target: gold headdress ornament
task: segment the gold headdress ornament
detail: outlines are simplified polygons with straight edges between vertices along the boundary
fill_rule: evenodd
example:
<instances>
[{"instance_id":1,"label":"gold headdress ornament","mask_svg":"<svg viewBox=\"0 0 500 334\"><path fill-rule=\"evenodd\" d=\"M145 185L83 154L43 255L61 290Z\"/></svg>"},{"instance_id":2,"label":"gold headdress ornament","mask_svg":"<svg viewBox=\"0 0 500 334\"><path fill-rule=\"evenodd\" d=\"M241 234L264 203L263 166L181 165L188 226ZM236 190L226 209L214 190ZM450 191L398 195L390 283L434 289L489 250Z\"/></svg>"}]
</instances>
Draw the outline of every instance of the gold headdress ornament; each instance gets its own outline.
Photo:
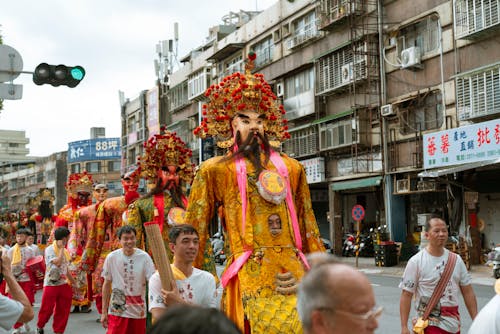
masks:
<instances>
[{"instance_id":1,"label":"gold headdress ornament","mask_svg":"<svg viewBox=\"0 0 500 334\"><path fill-rule=\"evenodd\" d=\"M93 187L93 183L92 175L85 171L82 173L74 173L70 175L68 181L65 185L67 192L71 194L75 194L79 192L83 192L92 193Z\"/></svg>"},{"instance_id":2,"label":"gold headdress ornament","mask_svg":"<svg viewBox=\"0 0 500 334\"><path fill-rule=\"evenodd\" d=\"M55 199L55 198L49 188L43 188L39 190L38 193L34 199L34 203L38 206L44 201L48 201L52 205Z\"/></svg>"},{"instance_id":3,"label":"gold headdress ornament","mask_svg":"<svg viewBox=\"0 0 500 334\"><path fill-rule=\"evenodd\" d=\"M213 137L220 148L230 148L234 143L234 138L231 126L231 121L239 111L251 110L267 116L264 128L265 133L268 137L271 146L275 147L279 147L281 142L291 137L288 132L287 120L283 118L285 111L283 106L278 103L276 95L272 91L270 85L266 82L262 74L258 73L252 74L251 72L254 67L254 61L256 57L254 53L249 53L245 68L245 74L237 72L225 77L219 84L210 86L204 94L208 99L207 104L204 104L202 110L203 118L200 125L192 133L202 138Z\"/></svg>"},{"instance_id":4,"label":"gold headdress ornament","mask_svg":"<svg viewBox=\"0 0 500 334\"><path fill-rule=\"evenodd\" d=\"M178 172L179 178L189 184L192 180L194 173L194 166L191 162L192 151L186 145L177 135L176 133L167 131L162 126L160 134L156 134L150 137L144 144L145 154L139 158L139 167L141 172L141 176L148 179L156 179L158 170L172 165L178 167Z\"/></svg>"}]
</instances>

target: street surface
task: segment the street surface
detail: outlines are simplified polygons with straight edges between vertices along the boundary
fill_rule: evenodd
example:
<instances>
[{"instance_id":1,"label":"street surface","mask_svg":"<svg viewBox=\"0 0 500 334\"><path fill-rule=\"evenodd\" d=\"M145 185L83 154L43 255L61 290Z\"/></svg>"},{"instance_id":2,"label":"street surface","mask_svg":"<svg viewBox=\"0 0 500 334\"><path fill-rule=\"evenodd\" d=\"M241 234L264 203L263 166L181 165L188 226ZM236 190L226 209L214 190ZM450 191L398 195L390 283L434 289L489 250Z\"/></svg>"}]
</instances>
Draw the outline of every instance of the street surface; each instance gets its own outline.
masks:
<instances>
[{"instance_id":1,"label":"street surface","mask_svg":"<svg viewBox=\"0 0 500 334\"><path fill-rule=\"evenodd\" d=\"M368 273L367 274L373 285L377 303L385 307L379 322L379 328L376 333L400 333L399 318L399 302L400 290L398 286L400 278L394 277L375 275ZM94 321L99 317L94 307L92 312L87 314L71 314L69 320L66 333L71 334L75 333L90 334L104 334L105 332L100 323ZM493 286L489 286L473 284L474 290L477 296L479 308L482 308L494 294ZM462 333L466 334L470 326L471 321L462 299L461 298L460 309L460 313L462 317ZM36 312L35 318L30 324L31 328L35 329L41 295L41 290L36 295L35 313ZM53 334L50 321L45 328L45 334Z\"/></svg>"}]
</instances>

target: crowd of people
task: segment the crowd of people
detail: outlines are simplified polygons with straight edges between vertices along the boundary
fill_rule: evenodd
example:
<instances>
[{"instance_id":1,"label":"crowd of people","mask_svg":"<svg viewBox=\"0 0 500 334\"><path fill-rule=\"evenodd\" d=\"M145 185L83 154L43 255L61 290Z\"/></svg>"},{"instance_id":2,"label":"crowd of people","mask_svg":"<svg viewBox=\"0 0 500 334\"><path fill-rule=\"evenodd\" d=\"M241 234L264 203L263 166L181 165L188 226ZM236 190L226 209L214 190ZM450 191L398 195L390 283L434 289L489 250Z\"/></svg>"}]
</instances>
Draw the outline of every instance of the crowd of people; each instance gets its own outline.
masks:
<instances>
[{"instance_id":1,"label":"crowd of people","mask_svg":"<svg viewBox=\"0 0 500 334\"><path fill-rule=\"evenodd\" d=\"M250 53L244 73L232 74L207 90L202 121L194 134L203 138L213 137L218 147L228 150L225 155L209 159L196 168L191 162L191 151L177 135L163 129L146 140L137 168L122 175L123 196L107 198L107 185L95 182L88 172L70 174L66 184L67 204L56 214L52 212L53 197L49 189L41 189L37 198L38 210L5 225L0 236L2 284L0 288L0 334L34 332L28 325L34 316L32 307L36 289L43 289L35 332L43 334L48 321L53 316L52 329L55 334L65 333L70 313L90 313L93 301L100 316L97 320L108 334L211 333L359 333L375 333L383 308L377 305L372 286L365 275L352 267L338 263L325 251L314 216L304 168L299 162L278 151L281 143L289 137L285 111L261 74L252 74L254 55ZM460 333L459 294L463 296L470 318L482 319L480 327L474 323L470 333L499 333L498 308L498 297L478 315L477 304L470 277L461 259L444 248L449 234L445 221L435 216L424 226L429 245L409 260L400 285L402 292L400 300L401 333ZM228 257L226 267L220 278L216 273L209 235L216 214L222 224ZM149 192L141 198L136 190L141 177L147 180ZM416 301L416 317L410 321L411 299ZM216 303L219 283L223 288L220 305Z\"/></svg>"}]
</instances>

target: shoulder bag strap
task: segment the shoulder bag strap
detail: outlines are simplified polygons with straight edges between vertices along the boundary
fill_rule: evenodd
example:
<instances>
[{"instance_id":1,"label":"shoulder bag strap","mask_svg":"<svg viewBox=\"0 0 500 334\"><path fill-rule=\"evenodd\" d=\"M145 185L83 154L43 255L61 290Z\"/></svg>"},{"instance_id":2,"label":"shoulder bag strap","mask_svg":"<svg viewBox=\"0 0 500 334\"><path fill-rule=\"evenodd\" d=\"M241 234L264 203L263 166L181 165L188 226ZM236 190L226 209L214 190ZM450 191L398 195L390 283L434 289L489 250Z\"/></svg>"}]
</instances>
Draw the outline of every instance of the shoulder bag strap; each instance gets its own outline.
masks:
<instances>
[{"instance_id":1,"label":"shoulder bag strap","mask_svg":"<svg viewBox=\"0 0 500 334\"><path fill-rule=\"evenodd\" d=\"M449 253L448 260L442 275L427 305L422 318L425 320L427 319L431 312L431 311L440 299L445 288L450 279L454 269L457 258L456 254L450 251Z\"/></svg>"}]
</instances>

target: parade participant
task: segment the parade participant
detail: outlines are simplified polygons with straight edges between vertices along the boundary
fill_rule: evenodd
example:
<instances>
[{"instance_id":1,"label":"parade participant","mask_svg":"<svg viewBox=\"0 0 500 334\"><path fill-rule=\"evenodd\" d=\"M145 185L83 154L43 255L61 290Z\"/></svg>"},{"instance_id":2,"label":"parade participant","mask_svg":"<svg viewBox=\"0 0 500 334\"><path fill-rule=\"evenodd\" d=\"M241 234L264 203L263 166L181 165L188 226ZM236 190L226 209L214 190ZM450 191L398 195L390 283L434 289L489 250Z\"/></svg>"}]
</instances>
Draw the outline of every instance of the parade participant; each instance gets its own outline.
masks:
<instances>
[{"instance_id":1,"label":"parade participant","mask_svg":"<svg viewBox=\"0 0 500 334\"><path fill-rule=\"evenodd\" d=\"M7 254L2 251L0 255L0 276L4 278L2 283L6 283L9 288L11 298L1 295L0 296L0 334L5 334L9 333L15 323L27 323L33 319L34 315L33 308L30 301L12 273L10 259Z\"/></svg>"},{"instance_id":2,"label":"parade participant","mask_svg":"<svg viewBox=\"0 0 500 334\"><path fill-rule=\"evenodd\" d=\"M495 288L496 294L479 312L472 324L469 330L468 334L496 334L500 333L500 279L496 279Z\"/></svg>"},{"instance_id":3,"label":"parade participant","mask_svg":"<svg viewBox=\"0 0 500 334\"><path fill-rule=\"evenodd\" d=\"M192 152L176 134L168 132L162 127L162 133L152 136L144 144L144 154L139 161L141 176L155 183L155 187L146 195L129 206L128 213L128 224L135 227L137 234L137 248L148 249L143 227L144 223L153 221L155 211L159 214L160 228L165 245L168 250L168 234L170 223L176 223L183 222L184 210L187 205L187 199L183 192L183 187L191 182L194 168L190 160Z\"/></svg>"},{"instance_id":4,"label":"parade participant","mask_svg":"<svg viewBox=\"0 0 500 334\"><path fill-rule=\"evenodd\" d=\"M132 226L126 225L117 230L117 236L120 241L122 248L112 252L106 257L102 275L105 280L103 286L103 305L101 318L101 322L104 328L107 328L107 334L144 334L146 330L146 305L145 301L146 293L146 283L155 271L152 259L147 253L135 247L136 243L136 231Z\"/></svg>"},{"instance_id":5,"label":"parade participant","mask_svg":"<svg viewBox=\"0 0 500 334\"><path fill-rule=\"evenodd\" d=\"M440 218L435 217L428 220L424 226L425 236L428 241L428 245L409 260L399 286L402 290L400 301L401 334L407 334L412 332L408 327L408 322L411 305L411 301L415 293L415 304L418 316L421 317L430 301L434 291L439 284L440 279L446 269L447 264L454 256L456 261L453 267L449 281L445 282L443 293L438 295L437 301L431 309L430 316L426 319L420 320L428 320L428 327L418 322L419 328L425 328L425 333L460 333L460 316L458 310L458 298L461 291L466 306L472 319L476 318L477 310L477 301L471 283L471 277L467 270L463 261L460 257L445 248L448 238L448 230L445 221Z\"/></svg>"},{"instance_id":6,"label":"parade participant","mask_svg":"<svg viewBox=\"0 0 500 334\"><path fill-rule=\"evenodd\" d=\"M26 242L27 246L31 248L33 250L34 256L43 255L41 251L38 246L34 243L34 236L32 232L30 230L26 240Z\"/></svg>"},{"instance_id":7,"label":"parade participant","mask_svg":"<svg viewBox=\"0 0 500 334\"><path fill-rule=\"evenodd\" d=\"M45 277L41 304L38 316L37 327L37 334L44 334L44 327L52 315L53 317L53 331L55 334L60 333L64 333L68 320L70 312L72 299L72 291L71 287L75 282L70 274L68 269L71 258L66 248L69 239L70 231L65 227L58 227L54 232L55 241L45 249L46 272Z\"/></svg>"},{"instance_id":8,"label":"parade participant","mask_svg":"<svg viewBox=\"0 0 500 334\"><path fill-rule=\"evenodd\" d=\"M192 184L186 218L186 223L192 224L200 234L200 248L205 249L210 223L219 203L223 206L229 251L228 266L220 279L225 289L223 297L223 309L242 331L256 333L294 333L302 331L295 307L296 301L295 289L307 266L304 253L324 250L313 211L304 168L298 161L276 151L284 140L289 137L283 116L285 112L261 74L251 74L255 54L250 54L245 73L235 73L223 79L218 85L210 87L205 95L208 99L207 105L203 105L203 120L194 133L202 138L213 137L219 147L229 149L227 155L210 159L202 163ZM278 215L282 230L278 233L271 232L268 221L271 215ZM208 256L201 251L195 263L198 268L211 260Z\"/></svg>"},{"instance_id":9,"label":"parade participant","mask_svg":"<svg viewBox=\"0 0 500 334\"><path fill-rule=\"evenodd\" d=\"M128 206L136 200L140 195L137 191L139 184L139 170L135 169L124 174L121 181L124 192L123 196L114 197L105 199L97 209L97 211L93 226L88 229L88 237L84 253L80 265L81 269L92 274L92 291L95 301L97 310L101 315L102 301L102 285L104 281L101 275L105 257L112 251L121 247L119 241L116 237L116 231L123 226L123 215Z\"/></svg>"},{"instance_id":10,"label":"parade participant","mask_svg":"<svg viewBox=\"0 0 500 334\"><path fill-rule=\"evenodd\" d=\"M71 266L71 273L76 279L77 283L73 288L73 300L72 304L74 305L73 313L87 313L91 311L90 307L92 299L92 278L90 273L85 274L80 268L80 263L85 246L87 242L89 231L93 229L98 206L107 198L108 192L108 187L104 184L100 183L94 185L92 193L95 203L77 210L74 220L75 222L70 230L70 237L68 243L68 250L75 266Z\"/></svg>"},{"instance_id":11,"label":"parade participant","mask_svg":"<svg viewBox=\"0 0 500 334\"><path fill-rule=\"evenodd\" d=\"M22 228L16 231L16 244L8 250L7 254L11 260L12 272L16 280L22 288L31 304L33 304L35 300L34 292L35 290L34 284L30 277L26 267L26 262L35 256L33 250L26 245L26 240L30 232L26 229ZM24 330L20 327L24 327L29 332L29 327L27 323L17 322L14 327L16 333Z\"/></svg>"},{"instance_id":12,"label":"parade participant","mask_svg":"<svg viewBox=\"0 0 500 334\"><path fill-rule=\"evenodd\" d=\"M53 205L55 198L49 188L44 188L39 190L37 195L34 200L37 205L37 211L31 216L31 220L35 222L35 242L40 248L43 251L48 244L50 235L57 217L53 212Z\"/></svg>"},{"instance_id":13,"label":"parade participant","mask_svg":"<svg viewBox=\"0 0 500 334\"><path fill-rule=\"evenodd\" d=\"M206 307L215 307L217 294L216 287L216 282L214 276L210 273L193 267L193 262L197 255L199 250L199 237L197 232L192 225L185 224L171 226L169 234L169 245L174 258L172 265L171 265L176 281L177 288L172 291L168 291L161 288L160 274L157 272L149 279L149 309L152 314L153 320L159 319L167 309L176 304L183 304L198 305Z\"/></svg>"},{"instance_id":14,"label":"parade participant","mask_svg":"<svg viewBox=\"0 0 500 334\"><path fill-rule=\"evenodd\" d=\"M299 286L297 301L297 307L305 334L318 334L322 333L337 334L351 333L362 334L374 333L378 326L378 318L382 312L383 308L375 305L374 293L370 282L364 274L349 266L332 261L316 258L317 264L312 264L312 268L304 277Z\"/></svg>"}]
</instances>

